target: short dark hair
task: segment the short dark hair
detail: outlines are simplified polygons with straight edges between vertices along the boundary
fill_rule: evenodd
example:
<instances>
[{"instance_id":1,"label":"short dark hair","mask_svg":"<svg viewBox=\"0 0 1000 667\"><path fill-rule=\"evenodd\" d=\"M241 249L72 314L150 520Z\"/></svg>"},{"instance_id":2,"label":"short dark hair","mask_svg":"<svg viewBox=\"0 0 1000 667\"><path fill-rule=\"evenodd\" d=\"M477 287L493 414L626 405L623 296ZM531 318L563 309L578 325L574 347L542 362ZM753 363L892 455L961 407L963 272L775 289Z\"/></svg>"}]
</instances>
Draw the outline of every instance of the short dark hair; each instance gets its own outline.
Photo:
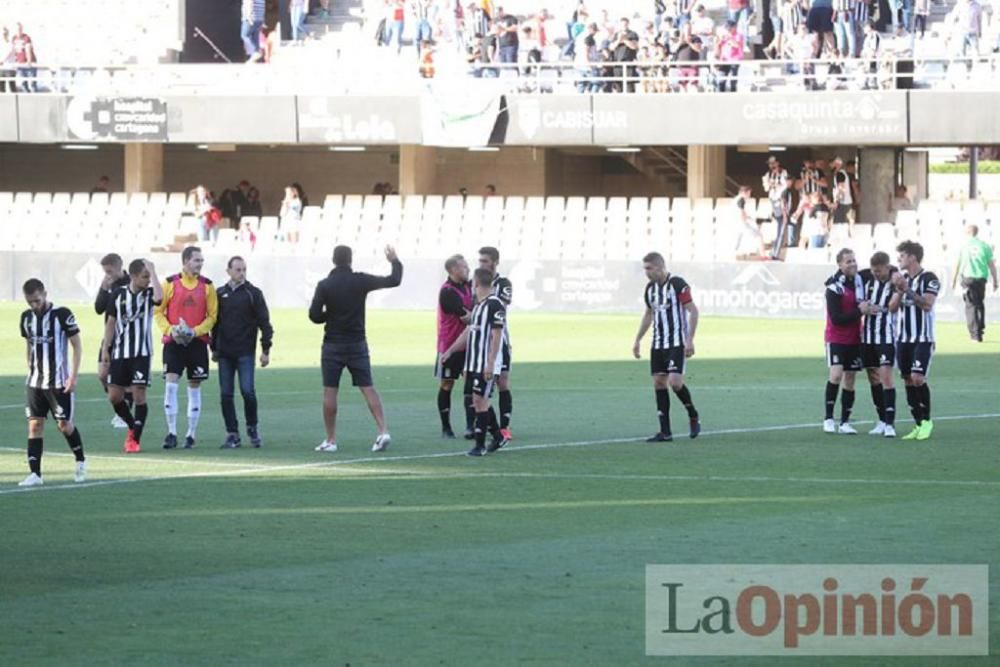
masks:
<instances>
[{"instance_id":1,"label":"short dark hair","mask_svg":"<svg viewBox=\"0 0 1000 667\"><path fill-rule=\"evenodd\" d=\"M227 265L227 269L231 269L234 262L237 261L242 261L246 262L242 256L235 255L237 256L233 256L228 260Z\"/></svg>"},{"instance_id":2,"label":"short dark hair","mask_svg":"<svg viewBox=\"0 0 1000 667\"><path fill-rule=\"evenodd\" d=\"M917 262L921 264L924 254L924 250L921 244L916 242L907 240L900 243L896 248L897 252L910 255L916 258Z\"/></svg>"},{"instance_id":3,"label":"short dark hair","mask_svg":"<svg viewBox=\"0 0 1000 667\"><path fill-rule=\"evenodd\" d=\"M836 262L839 264L847 255L851 255L855 254L853 250L849 248L843 248L836 254Z\"/></svg>"},{"instance_id":4,"label":"short dark hair","mask_svg":"<svg viewBox=\"0 0 1000 667\"><path fill-rule=\"evenodd\" d=\"M349 246L343 245L339 245L334 248L333 255L333 262L335 266L350 266L352 263L352 259L353 255L352 250Z\"/></svg>"},{"instance_id":5,"label":"short dark hair","mask_svg":"<svg viewBox=\"0 0 1000 667\"><path fill-rule=\"evenodd\" d=\"M498 249L494 247L490 246L484 246L479 249L479 254L484 255L488 257L495 263L499 262L500 256Z\"/></svg>"},{"instance_id":6,"label":"short dark hair","mask_svg":"<svg viewBox=\"0 0 1000 667\"><path fill-rule=\"evenodd\" d=\"M888 254L884 252L880 251L873 254L870 259L870 266L886 266L890 264L890 258Z\"/></svg>"},{"instance_id":7,"label":"short dark hair","mask_svg":"<svg viewBox=\"0 0 1000 667\"><path fill-rule=\"evenodd\" d=\"M146 269L145 260L141 258L132 260L128 267L128 272L130 276L137 276L142 274Z\"/></svg>"},{"instance_id":8,"label":"short dark hair","mask_svg":"<svg viewBox=\"0 0 1000 667\"><path fill-rule=\"evenodd\" d=\"M192 256L196 253L201 253L202 251L200 247L196 246L189 246L184 248L182 252L182 262L186 262L190 260Z\"/></svg>"},{"instance_id":9,"label":"short dark hair","mask_svg":"<svg viewBox=\"0 0 1000 667\"><path fill-rule=\"evenodd\" d=\"M40 292L45 290L44 284L38 278L31 278L26 281L23 286L23 292L26 296Z\"/></svg>"},{"instance_id":10,"label":"short dark hair","mask_svg":"<svg viewBox=\"0 0 1000 667\"><path fill-rule=\"evenodd\" d=\"M645 255L642 260L644 264L649 262L658 266L665 266L665 260L662 254L655 252L650 252Z\"/></svg>"},{"instance_id":11,"label":"short dark hair","mask_svg":"<svg viewBox=\"0 0 1000 667\"><path fill-rule=\"evenodd\" d=\"M967 226L973 236L978 236L979 230L979 229L978 225L974 224L970 224Z\"/></svg>"},{"instance_id":12,"label":"short dark hair","mask_svg":"<svg viewBox=\"0 0 1000 667\"><path fill-rule=\"evenodd\" d=\"M462 254L455 254L447 259L444 266L446 271L450 273L460 262L465 260Z\"/></svg>"},{"instance_id":13,"label":"short dark hair","mask_svg":"<svg viewBox=\"0 0 1000 667\"><path fill-rule=\"evenodd\" d=\"M496 192L496 186L493 184L487 184L486 187L486 189Z\"/></svg>"},{"instance_id":14,"label":"short dark hair","mask_svg":"<svg viewBox=\"0 0 1000 667\"><path fill-rule=\"evenodd\" d=\"M475 285L486 287L492 285L493 277L493 273L487 269L477 268L474 273Z\"/></svg>"},{"instance_id":15,"label":"short dark hair","mask_svg":"<svg viewBox=\"0 0 1000 667\"><path fill-rule=\"evenodd\" d=\"M103 257L100 261L101 266L122 267L123 263L123 259L119 254L115 253L109 253Z\"/></svg>"}]
</instances>

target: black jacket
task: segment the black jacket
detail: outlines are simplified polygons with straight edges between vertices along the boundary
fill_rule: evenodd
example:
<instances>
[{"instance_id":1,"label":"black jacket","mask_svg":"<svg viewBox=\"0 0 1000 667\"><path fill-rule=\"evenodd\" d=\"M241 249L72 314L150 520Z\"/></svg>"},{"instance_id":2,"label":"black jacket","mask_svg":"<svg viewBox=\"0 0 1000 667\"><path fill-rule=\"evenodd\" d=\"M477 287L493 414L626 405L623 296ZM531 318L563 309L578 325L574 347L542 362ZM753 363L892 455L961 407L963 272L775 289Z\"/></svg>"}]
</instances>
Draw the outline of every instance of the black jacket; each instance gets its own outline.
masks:
<instances>
[{"instance_id":1,"label":"black jacket","mask_svg":"<svg viewBox=\"0 0 1000 667\"><path fill-rule=\"evenodd\" d=\"M255 354L257 331L261 331L261 345L263 353L268 354L271 348L273 337L273 329L270 322L268 306L261 290L248 281L234 289L228 282L217 290L218 302L218 315L217 322L212 332L211 345L214 352L222 356L233 357Z\"/></svg>"},{"instance_id":2,"label":"black jacket","mask_svg":"<svg viewBox=\"0 0 1000 667\"><path fill-rule=\"evenodd\" d=\"M107 290L101 288L98 292L94 303L95 312L99 315L103 314L106 322L110 315L110 311L112 307L112 294L120 287L125 286L130 284L130 276L126 273L124 273L112 283L111 289Z\"/></svg>"},{"instance_id":3,"label":"black jacket","mask_svg":"<svg viewBox=\"0 0 1000 667\"><path fill-rule=\"evenodd\" d=\"M369 274L355 272L349 267L338 267L331 271L328 277L318 283L309 311L309 317L312 322L325 325L324 342L342 344L358 343L366 341L365 322L365 307L367 294L373 290L395 287L401 283L403 268L401 263L397 260L392 263L392 273L388 276L374 276Z\"/></svg>"}]
</instances>

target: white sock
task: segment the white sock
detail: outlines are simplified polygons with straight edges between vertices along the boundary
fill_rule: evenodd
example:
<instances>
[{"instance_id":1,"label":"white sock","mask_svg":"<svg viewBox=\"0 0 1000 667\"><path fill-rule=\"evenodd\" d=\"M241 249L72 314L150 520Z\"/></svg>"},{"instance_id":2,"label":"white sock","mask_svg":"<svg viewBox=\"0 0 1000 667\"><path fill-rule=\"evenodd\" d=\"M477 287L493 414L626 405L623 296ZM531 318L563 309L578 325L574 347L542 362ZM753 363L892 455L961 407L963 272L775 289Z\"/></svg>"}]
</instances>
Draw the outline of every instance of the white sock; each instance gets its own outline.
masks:
<instances>
[{"instance_id":1,"label":"white sock","mask_svg":"<svg viewBox=\"0 0 1000 667\"><path fill-rule=\"evenodd\" d=\"M187 411L188 425L187 436L194 438L195 436L201 412L201 387L195 388L188 387L188 407Z\"/></svg>"},{"instance_id":2,"label":"white sock","mask_svg":"<svg viewBox=\"0 0 1000 667\"><path fill-rule=\"evenodd\" d=\"M164 409L169 433L174 435L178 432L176 427L178 410L178 383L165 383Z\"/></svg>"}]
</instances>

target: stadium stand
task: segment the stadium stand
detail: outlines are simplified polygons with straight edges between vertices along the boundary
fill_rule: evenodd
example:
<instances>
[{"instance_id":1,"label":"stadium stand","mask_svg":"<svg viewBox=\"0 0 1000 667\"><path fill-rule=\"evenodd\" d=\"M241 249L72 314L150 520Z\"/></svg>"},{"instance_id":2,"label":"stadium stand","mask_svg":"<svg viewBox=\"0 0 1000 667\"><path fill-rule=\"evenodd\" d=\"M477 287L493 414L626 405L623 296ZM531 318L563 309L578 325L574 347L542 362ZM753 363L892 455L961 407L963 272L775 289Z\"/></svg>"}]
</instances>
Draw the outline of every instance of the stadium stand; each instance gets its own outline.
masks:
<instances>
[{"instance_id":1,"label":"stadium stand","mask_svg":"<svg viewBox=\"0 0 1000 667\"><path fill-rule=\"evenodd\" d=\"M241 227L252 230L254 240L235 229L224 229L205 248L213 252L287 256L327 256L333 244L350 244L360 256L377 256L384 244L394 242L407 257L437 259L449 248L470 247L506 239L504 255L517 259L558 260L629 260L657 246L672 260L725 261L734 259L737 230L730 198L700 199L653 197L483 197L437 196L326 195L322 206L309 206L304 209L299 243L289 242L277 216L243 217ZM193 203L186 193L60 193L0 192L0 217L14 223L0 226L0 248L13 251L106 251L110 246L127 253L143 253L153 249L176 249L198 237L198 223L190 213ZM925 200L916 211L901 211L895 223L857 224L851 237L846 224L833 224L827 249L789 249L785 258L789 263L828 263L839 248L849 243L862 258L877 249L893 248L899 239L922 238L931 257L950 252L949 243L961 242L961 225L974 222L981 227L980 237L991 242L1000 219L1000 202L964 202ZM773 222L767 221L761 226L765 238L774 238ZM769 205L757 203L758 216L766 216Z\"/></svg>"}]
</instances>

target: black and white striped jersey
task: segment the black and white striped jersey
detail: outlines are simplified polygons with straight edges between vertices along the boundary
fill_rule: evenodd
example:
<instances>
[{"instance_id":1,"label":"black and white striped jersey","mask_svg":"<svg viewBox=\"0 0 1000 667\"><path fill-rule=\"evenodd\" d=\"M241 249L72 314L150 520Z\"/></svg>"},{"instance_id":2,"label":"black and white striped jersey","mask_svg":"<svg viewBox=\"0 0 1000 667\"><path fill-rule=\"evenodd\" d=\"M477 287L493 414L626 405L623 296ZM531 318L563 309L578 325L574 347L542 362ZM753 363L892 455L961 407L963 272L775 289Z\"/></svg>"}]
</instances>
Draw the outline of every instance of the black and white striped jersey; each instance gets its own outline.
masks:
<instances>
[{"instance_id":1,"label":"black and white striped jersey","mask_svg":"<svg viewBox=\"0 0 1000 667\"><path fill-rule=\"evenodd\" d=\"M504 330L506 323L506 308L502 300L494 294L474 306L470 317L468 345L467 343L465 370L471 373L484 373L487 367L489 356L491 334L492 330ZM494 366L493 372L499 374L502 364L502 355L498 352Z\"/></svg>"},{"instance_id":2,"label":"black and white striped jersey","mask_svg":"<svg viewBox=\"0 0 1000 667\"><path fill-rule=\"evenodd\" d=\"M819 192L822 192L823 188L820 182L823 177L822 171L816 168L803 168L800 173L800 177L802 182L802 190L803 194L807 195Z\"/></svg>"},{"instance_id":3,"label":"black and white striped jersey","mask_svg":"<svg viewBox=\"0 0 1000 667\"><path fill-rule=\"evenodd\" d=\"M895 267L890 267L890 278L884 282L877 279L872 271L868 269L864 269L858 272L864 284L864 299L877 308L872 314L865 316L862 333L862 343L871 345L888 344L895 344L897 332L897 314L889 312L889 302L895 291L891 281L891 277L896 271Z\"/></svg>"},{"instance_id":4,"label":"black and white striped jersey","mask_svg":"<svg viewBox=\"0 0 1000 667\"><path fill-rule=\"evenodd\" d=\"M153 312L156 305L151 286L137 293L133 292L129 286L123 286L114 291L109 315L115 318L114 338L111 342L111 359L127 359L152 357Z\"/></svg>"},{"instance_id":5,"label":"black and white striped jersey","mask_svg":"<svg viewBox=\"0 0 1000 667\"><path fill-rule=\"evenodd\" d=\"M930 311L925 311L913 302L912 298L904 294L901 301L899 343L935 342L934 325L935 317L933 307ZM921 270L916 276L907 276L907 283L910 290L917 295L937 295L940 291L940 282L937 276L932 272Z\"/></svg>"},{"instance_id":6,"label":"black and white striped jersey","mask_svg":"<svg viewBox=\"0 0 1000 667\"><path fill-rule=\"evenodd\" d=\"M684 346L687 338L687 314L684 306L692 301L691 288L682 277L669 275L664 283L649 282L645 290L645 303L652 313L652 349L665 349Z\"/></svg>"},{"instance_id":7,"label":"black and white striped jersey","mask_svg":"<svg viewBox=\"0 0 1000 667\"><path fill-rule=\"evenodd\" d=\"M29 309L23 312L21 318L21 334L28 344L28 374L25 385L32 388L54 390L63 388L70 373L70 363L68 355L68 339L79 334L80 330L74 315L69 309L49 304L48 309L40 315Z\"/></svg>"},{"instance_id":8,"label":"black and white striped jersey","mask_svg":"<svg viewBox=\"0 0 1000 667\"><path fill-rule=\"evenodd\" d=\"M507 309L511 305L512 293L512 286L509 279L498 274L496 274L493 279L492 285L493 295L499 298ZM503 335L503 346L510 346L510 337L508 325L505 320Z\"/></svg>"}]
</instances>

